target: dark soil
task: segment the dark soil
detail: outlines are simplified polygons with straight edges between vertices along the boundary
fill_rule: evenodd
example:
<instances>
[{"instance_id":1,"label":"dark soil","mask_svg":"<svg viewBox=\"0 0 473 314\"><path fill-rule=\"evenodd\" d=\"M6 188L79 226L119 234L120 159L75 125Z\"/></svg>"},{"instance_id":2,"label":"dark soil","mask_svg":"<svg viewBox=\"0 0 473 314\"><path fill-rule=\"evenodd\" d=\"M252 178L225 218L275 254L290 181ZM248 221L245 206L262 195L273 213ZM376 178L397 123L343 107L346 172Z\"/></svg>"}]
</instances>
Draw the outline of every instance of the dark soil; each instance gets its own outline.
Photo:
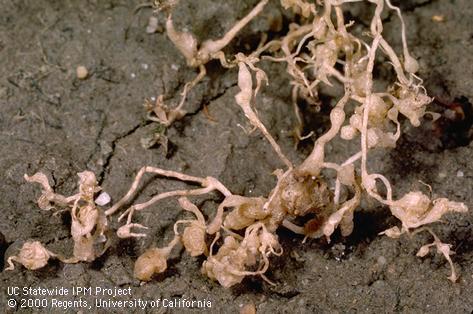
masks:
<instances>
[{"instance_id":1,"label":"dark soil","mask_svg":"<svg viewBox=\"0 0 473 314\"><path fill-rule=\"evenodd\" d=\"M250 196L267 195L276 182L271 172L282 166L259 132L247 134L238 125L248 124L233 99L236 92L236 70L225 70L216 64L208 64L209 75L189 95L186 108L192 113L168 129L169 149L158 145L146 150L141 143L156 132L157 124L146 120L143 101L164 93L169 103L177 103L182 86L196 75L163 33L163 18L156 34L146 34L145 29L152 11L146 7L133 14L137 2L121 0L0 0L0 181L0 270L5 250L7 256L25 239L39 240L53 251L71 254L70 221L67 213L53 215L38 208L35 201L40 194L39 186L25 183L23 175L42 171L48 175L57 192L70 196L77 191L77 173L87 169L95 172L102 186L116 201L127 191L136 172L145 165L180 171L193 175L218 177L233 193ZM136 216L138 222L150 227L146 239L119 240L98 260L91 264L64 265L54 261L38 271L27 271L18 265L15 270L0 272L0 311L66 313L109 312L126 313L141 310L120 308L20 308L25 295L8 296L9 287L131 287L132 295L123 299L178 299L211 300L211 309L155 308L146 311L159 313L202 312L238 312L241 305L253 303L259 313L364 312L368 313L395 312L470 313L473 309L473 214L449 215L433 228L442 240L453 245L453 260L462 277L454 284L447 280L449 273L448 263L439 255L415 257L418 247L432 240L425 234L395 240L376 234L398 222L376 202L365 202L355 218L355 232L346 239L336 236L330 244L316 239L301 244L302 238L282 229L278 234L286 254L273 260L267 276L278 285L271 286L255 276L228 290L200 274L201 260L177 253L173 255L167 273L142 286L132 275L134 260L150 245L163 245L171 239L173 222L186 216L178 208L176 199L160 203ZM469 0L400 0L407 24L411 51L420 61L420 74L430 95L438 97L435 110L445 113L456 97L471 107L473 95L473 3ZM435 125L427 123L420 130L404 125L404 136L395 150L374 152L370 164L393 181L397 197L413 189L426 189L419 181L431 184L435 197L447 197L473 208L473 153L471 117L450 119ZM289 104L290 92L282 65L264 64L271 81L258 103L259 115L293 161L301 161L311 148L310 142L295 150L290 133L294 120ZM258 1L185 0L176 8L175 19L179 28L187 27L202 39L219 37ZM270 26L261 18L252 22L227 49L227 53L243 50L246 44L252 47ZM136 200L144 200L160 191L175 189L183 183L148 176ZM386 15L385 35L400 48L399 24L395 16ZM329 158L340 159L353 149L335 141L329 148ZM218 196L213 195L199 202L207 215L212 215ZM75 70L80 64L88 68L89 76L84 80L77 79ZM355 7L349 13L361 22L367 13ZM311 128L321 133L327 118L319 117L311 120L321 123ZM91 305L98 296L82 296ZM10 309L6 302L12 298L18 304ZM277 0L264 10L277 10ZM436 15L444 17L442 23L431 19ZM114 217L111 228L119 227Z\"/></svg>"}]
</instances>

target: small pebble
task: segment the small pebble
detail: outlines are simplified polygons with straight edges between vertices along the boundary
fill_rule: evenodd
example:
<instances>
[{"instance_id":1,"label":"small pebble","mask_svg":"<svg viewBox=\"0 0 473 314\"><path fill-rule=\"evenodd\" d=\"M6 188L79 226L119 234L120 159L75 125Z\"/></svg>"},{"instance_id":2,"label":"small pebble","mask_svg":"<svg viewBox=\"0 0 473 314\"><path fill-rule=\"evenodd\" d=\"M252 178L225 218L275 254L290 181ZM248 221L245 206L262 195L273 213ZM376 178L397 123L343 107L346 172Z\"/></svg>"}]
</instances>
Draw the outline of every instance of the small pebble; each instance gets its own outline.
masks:
<instances>
[{"instance_id":1,"label":"small pebble","mask_svg":"<svg viewBox=\"0 0 473 314\"><path fill-rule=\"evenodd\" d=\"M154 16L151 16L149 19L148 24L146 28L146 33L150 34L155 33L158 29L158 18Z\"/></svg>"},{"instance_id":2,"label":"small pebble","mask_svg":"<svg viewBox=\"0 0 473 314\"><path fill-rule=\"evenodd\" d=\"M431 17L432 21L439 23L444 22L445 20L445 16L443 15L434 15Z\"/></svg>"},{"instance_id":3,"label":"small pebble","mask_svg":"<svg viewBox=\"0 0 473 314\"><path fill-rule=\"evenodd\" d=\"M383 266L385 265L387 261L385 257L383 256L379 256L377 259L377 261L378 265Z\"/></svg>"},{"instance_id":4,"label":"small pebble","mask_svg":"<svg viewBox=\"0 0 473 314\"><path fill-rule=\"evenodd\" d=\"M78 66L76 70L76 72L77 78L82 80L87 78L88 74L88 71L86 67L84 66Z\"/></svg>"},{"instance_id":5,"label":"small pebble","mask_svg":"<svg viewBox=\"0 0 473 314\"><path fill-rule=\"evenodd\" d=\"M95 203L100 206L103 206L107 204L111 201L111 198L109 194L105 192L103 192L95 199Z\"/></svg>"},{"instance_id":6,"label":"small pebble","mask_svg":"<svg viewBox=\"0 0 473 314\"><path fill-rule=\"evenodd\" d=\"M256 314L256 309L255 305L251 302L246 304L245 304L240 307L240 309L239 313L242 314Z\"/></svg>"},{"instance_id":7,"label":"small pebble","mask_svg":"<svg viewBox=\"0 0 473 314\"><path fill-rule=\"evenodd\" d=\"M459 177L463 177L464 175L463 171L459 171L461 170L457 171L457 172L456 176Z\"/></svg>"}]
</instances>

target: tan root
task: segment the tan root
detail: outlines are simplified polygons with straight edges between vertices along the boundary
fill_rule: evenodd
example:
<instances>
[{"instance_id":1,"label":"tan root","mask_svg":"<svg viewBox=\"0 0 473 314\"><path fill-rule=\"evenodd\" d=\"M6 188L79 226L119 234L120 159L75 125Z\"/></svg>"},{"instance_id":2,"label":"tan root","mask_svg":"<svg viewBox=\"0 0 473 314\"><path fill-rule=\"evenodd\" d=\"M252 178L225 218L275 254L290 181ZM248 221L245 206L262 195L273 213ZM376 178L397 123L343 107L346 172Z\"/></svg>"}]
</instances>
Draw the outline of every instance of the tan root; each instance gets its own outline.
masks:
<instances>
[{"instance_id":1,"label":"tan root","mask_svg":"<svg viewBox=\"0 0 473 314\"><path fill-rule=\"evenodd\" d=\"M9 266L4 270L14 270L13 260L21 264L26 268L30 270L35 270L46 266L48 261L50 257L55 257L56 255L45 248L40 242L36 241L26 241L23 245L18 254L19 255L11 256L6 260Z\"/></svg>"},{"instance_id":2,"label":"tan root","mask_svg":"<svg viewBox=\"0 0 473 314\"><path fill-rule=\"evenodd\" d=\"M275 169L277 181L268 196L250 197L234 194L215 178L193 176L178 172L149 166L140 169L126 194L105 212L94 203L94 195L100 190L93 174L88 171L79 173L79 193L69 197L56 194L44 174L38 173L24 179L40 184L43 192L37 203L44 210L60 207L70 209L72 220L71 232L74 243L74 255L70 260L54 255L37 242L27 242L18 255L9 258L9 270L14 267L12 261L16 261L31 269L43 267L51 256L67 262L92 261L104 251L95 248L106 240L108 216L115 214L134 197L144 175L148 173L194 185L184 189L160 192L145 202L131 205L119 214L118 220L127 219L116 231L119 238L145 237L146 226L134 222L134 215L166 198L178 197L179 207L192 217L175 222L173 240L164 248L149 248L135 263L134 276L143 281L149 281L153 275L165 271L171 250L180 242L190 256L206 256L201 268L202 273L227 288L239 283L247 276L259 276L272 285L265 273L269 269L271 256L283 254L275 231L282 226L308 239L324 237L329 241L338 227L343 236L349 236L355 227L353 217L363 198L373 199L388 207L401 224L381 233L393 238L426 230L434 237L434 242L421 247L417 256L425 256L433 246L448 260L452 270L449 280L455 281L458 277L451 259L451 246L441 242L429 227L450 212L465 213L468 209L465 204L440 197L434 200L418 191L411 191L395 201L396 193L388 178L369 165L370 151L394 148L401 135L400 115L404 116L413 127L419 126L431 100L416 73L420 66L407 48L406 29L400 10L388 0L327 0L321 1L281 0L282 7L300 15L299 22L289 25L287 33L266 43L267 36L263 36L259 46L247 55L238 52L229 62L222 51L243 27L262 12L268 0L262 0L220 39L205 41L199 45L194 34L174 28L172 11L178 1L157 1L156 6L167 13L166 34L192 68L200 68L197 77L185 85L178 105L169 108L161 95L154 104L148 104L149 118L167 127L187 113L183 108L187 94L206 74L205 64L216 58L224 67L238 67L236 103L253 128L264 136L281 162L282 169ZM262 89L272 81L259 64L261 59L284 63L292 87L291 102L296 119L295 132L298 141L302 139L303 121L298 102L302 99L320 110L319 89L325 85L337 89L340 96L329 109L330 128L316 139L311 153L297 165L286 156L277 141L276 130L269 130L261 121L256 108ZM369 36L357 37L358 32L352 32L353 21L345 21L343 10L353 2L364 2L374 6L371 21L364 31ZM402 57L398 56L383 36L382 12L393 9L401 23ZM327 148L337 137L358 144L355 152L339 163L333 162ZM206 195L217 191L223 198L207 220L191 198ZM379 61L384 60L393 73L393 79L384 91L374 87L373 72Z\"/></svg>"}]
</instances>

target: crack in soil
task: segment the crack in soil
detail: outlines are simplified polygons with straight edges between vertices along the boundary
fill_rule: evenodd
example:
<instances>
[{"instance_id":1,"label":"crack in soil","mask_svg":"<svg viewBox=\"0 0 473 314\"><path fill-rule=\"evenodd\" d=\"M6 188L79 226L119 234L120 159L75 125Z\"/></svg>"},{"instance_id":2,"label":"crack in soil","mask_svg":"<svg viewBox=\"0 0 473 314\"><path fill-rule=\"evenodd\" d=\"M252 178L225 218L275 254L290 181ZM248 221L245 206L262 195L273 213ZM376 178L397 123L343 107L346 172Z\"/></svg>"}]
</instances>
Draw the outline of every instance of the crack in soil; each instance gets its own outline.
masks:
<instances>
[{"instance_id":1,"label":"crack in soil","mask_svg":"<svg viewBox=\"0 0 473 314\"><path fill-rule=\"evenodd\" d=\"M136 125L128 131L117 137L111 142L112 152L105 158L104 163L100 172L97 176L98 178L98 183L99 187L105 180L106 175L109 171L110 163L111 165L111 160L114 155L115 151L117 147L117 143L121 140L133 134L141 128L149 124L149 122L140 122L140 123Z\"/></svg>"},{"instance_id":2,"label":"crack in soil","mask_svg":"<svg viewBox=\"0 0 473 314\"><path fill-rule=\"evenodd\" d=\"M112 152L105 158L104 163L100 171L97 175L97 180L99 185L102 185L105 180L106 175L109 171L110 166L112 157L114 156L117 145L118 142L133 134L143 127L149 125L153 121L145 121L139 123L129 130L121 135L117 137L111 142ZM223 90L208 98L203 100L201 105L193 112L188 112L186 117L192 117L200 114L207 105L225 95L228 90L238 85L236 81L229 86L223 88ZM91 161L93 156L100 150L100 145L99 140L102 134L105 127L105 116L102 120L101 127L97 135L96 140L96 147L93 153L89 157L86 162L87 165Z\"/></svg>"},{"instance_id":3,"label":"crack in soil","mask_svg":"<svg viewBox=\"0 0 473 314\"><path fill-rule=\"evenodd\" d=\"M100 109L95 111L99 114L100 122L100 127L97 133L97 135L95 139L95 143L96 143L94 150L90 153L89 157L87 158L85 163L87 169L87 164L91 161L95 154L100 151L100 146L99 139L101 138L103 131L105 127L106 120L106 116L104 112Z\"/></svg>"},{"instance_id":4,"label":"crack in soil","mask_svg":"<svg viewBox=\"0 0 473 314\"><path fill-rule=\"evenodd\" d=\"M413 12L415 9L425 7L423 6L427 6L439 0L429 0L427 1L422 3L416 4L412 6L407 6L404 8L403 8L402 12Z\"/></svg>"}]
</instances>

